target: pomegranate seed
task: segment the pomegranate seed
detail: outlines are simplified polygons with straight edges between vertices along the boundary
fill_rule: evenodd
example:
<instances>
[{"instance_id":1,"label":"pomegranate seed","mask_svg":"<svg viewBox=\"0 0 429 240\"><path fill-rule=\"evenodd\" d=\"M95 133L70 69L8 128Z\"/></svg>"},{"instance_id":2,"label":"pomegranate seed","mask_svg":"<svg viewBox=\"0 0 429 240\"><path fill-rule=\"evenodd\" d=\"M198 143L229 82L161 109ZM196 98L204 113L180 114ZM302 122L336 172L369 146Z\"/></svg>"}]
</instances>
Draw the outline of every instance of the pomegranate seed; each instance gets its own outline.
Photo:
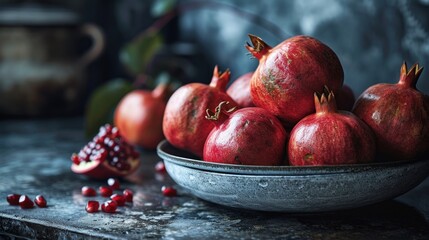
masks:
<instances>
[{"instance_id":1,"label":"pomegranate seed","mask_svg":"<svg viewBox=\"0 0 429 240\"><path fill-rule=\"evenodd\" d=\"M81 190L82 195L88 197L92 197L97 195L97 193L95 189L91 187L85 186L83 186Z\"/></svg>"},{"instance_id":2,"label":"pomegranate seed","mask_svg":"<svg viewBox=\"0 0 429 240\"><path fill-rule=\"evenodd\" d=\"M79 165L80 164L80 160L78 155L76 154L72 154L72 155L71 159L73 163Z\"/></svg>"},{"instance_id":3,"label":"pomegranate seed","mask_svg":"<svg viewBox=\"0 0 429 240\"><path fill-rule=\"evenodd\" d=\"M125 204L125 200L126 200L124 196L120 194L112 194L114 195L110 196L110 199L116 202L118 206L124 206Z\"/></svg>"},{"instance_id":4,"label":"pomegranate seed","mask_svg":"<svg viewBox=\"0 0 429 240\"><path fill-rule=\"evenodd\" d=\"M101 206L102 211L108 213L115 213L118 205L117 202L113 201L114 200L111 200L104 202Z\"/></svg>"},{"instance_id":5,"label":"pomegranate seed","mask_svg":"<svg viewBox=\"0 0 429 240\"><path fill-rule=\"evenodd\" d=\"M159 161L155 166L155 169L157 172L164 173L166 172L165 166L163 161Z\"/></svg>"},{"instance_id":6,"label":"pomegranate seed","mask_svg":"<svg viewBox=\"0 0 429 240\"><path fill-rule=\"evenodd\" d=\"M98 201L94 201L90 200L92 201L88 201L86 207L86 211L89 213L94 213L99 211L99 203Z\"/></svg>"},{"instance_id":7,"label":"pomegranate seed","mask_svg":"<svg viewBox=\"0 0 429 240\"><path fill-rule=\"evenodd\" d=\"M19 199L21 195L17 194L9 194L6 199L7 199L8 203L11 205L19 205Z\"/></svg>"},{"instance_id":8,"label":"pomegranate seed","mask_svg":"<svg viewBox=\"0 0 429 240\"><path fill-rule=\"evenodd\" d=\"M118 179L114 178L109 178L107 181L107 183L110 187L112 190L116 190L120 188L120 184Z\"/></svg>"},{"instance_id":9,"label":"pomegranate seed","mask_svg":"<svg viewBox=\"0 0 429 240\"><path fill-rule=\"evenodd\" d=\"M161 189L164 196L172 197L177 195L177 193L176 189L175 189L172 187L163 186L162 189Z\"/></svg>"},{"instance_id":10,"label":"pomegranate seed","mask_svg":"<svg viewBox=\"0 0 429 240\"><path fill-rule=\"evenodd\" d=\"M47 202L45 198L41 195L37 195L34 201L38 207L43 208L47 207Z\"/></svg>"},{"instance_id":11,"label":"pomegranate seed","mask_svg":"<svg viewBox=\"0 0 429 240\"><path fill-rule=\"evenodd\" d=\"M104 197L108 197L112 195L113 191L110 187L106 186L100 186L99 189L100 195Z\"/></svg>"},{"instance_id":12,"label":"pomegranate seed","mask_svg":"<svg viewBox=\"0 0 429 240\"><path fill-rule=\"evenodd\" d=\"M32 200L26 195L21 195L19 199L19 204L22 209L26 209L33 208L34 206L34 204Z\"/></svg>"},{"instance_id":13,"label":"pomegranate seed","mask_svg":"<svg viewBox=\"0 0 429 240\"><path fill-rule=\"evenodd\" d=\"M132 202L133 200L133 191L129 189L125 189L123 192L123 196L124 196L126 202Z\"/></svg>"}]
</instances>

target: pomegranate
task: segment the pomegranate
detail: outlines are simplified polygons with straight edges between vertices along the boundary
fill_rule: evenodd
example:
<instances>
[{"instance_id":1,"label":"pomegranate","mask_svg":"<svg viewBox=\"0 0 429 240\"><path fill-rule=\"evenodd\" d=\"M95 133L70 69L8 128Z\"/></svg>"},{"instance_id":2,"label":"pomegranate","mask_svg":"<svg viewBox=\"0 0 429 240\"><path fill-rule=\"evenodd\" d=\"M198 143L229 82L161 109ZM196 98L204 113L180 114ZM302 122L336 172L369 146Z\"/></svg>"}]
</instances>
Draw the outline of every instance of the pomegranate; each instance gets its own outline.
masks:
<instances>
[{"instance_id":1,"label":"pomegranate","mask_svg":"<svg viewBox=\"0 0 429 240\"><path fill-rule=\"evenodd\" d=\"M19 205L22 209L26 209L33 208L34 206L34 204L32 200L26 195L21 195L19 199Z\"/></svg>"},{"instance_id":2,"label":"pomegranate","mask_svg":"<svg viewBox=\"0 0 429 240\"><path fill-rule=\"evenodd\" d=\"M94 213L99 211L99 203L98 201L94 201L92 200L87 202L86 208L85 208L88 213Z\"/></svg>"},{"instance_id":3,"label":"pomegranate","mask_svg":"<svg viewBox=\"0 0 429 240\"><path fill-rule=\"evenodd\" d=\"M85 186L83 186L81 190L81 194L86 197L93 197L97 195L97 193L95 189L91 187Z\"/></svg>"},{"instance_id":4,"label":"pomegranate","mask_svg":"<svg viewBox=\"0 0 429 240\"><path fill-rule=\"evenodd\" d=\"M123 195L119 194L114 194L110 196L110 199L116 202L118 206L124 206L125 204L126 199L125 198Z\"/></svg>"},{"instance_id":5,"label":"pomegranate","mask_svg":"<svg viewBox=\"0 0 429 240\"><path fill-rule=\"evenodd\" d=\"M353 91L349 86L344 84L336 96L336 101L339 109L341 110L352 111L352 109L356 99Z\"/></svg>"},{"instance_id":6,"label":"pomegranate","mask_svg":"<svg viewBox=\"0 0 429 240\"><path fill-rule=\"evenodd\" d=\"M108 186L113 190L116 190L120 188L120 183L118 179L114 178L109 178L107 181Z\"/></svg>"},{"instance_id":7,"label":"pomegranate","mask_svg":"<svg viewBox=\"0 0 429 240\"><path fill-rule=\"evenodd\" d=\"M205 143L203 159L208 162L249 165L279 165L284 163L286 143L288 138L288 134L278 119L266 110L258 107L253 107L243 108L234 112L225 121L217 122L221 115L231 113L233 109L226 111L221 108L228 102L221 102L212 116L209 110L207 117L217 125L210 133Z\"/></svg>"},{"instance_id":8,"label":"pomegranate","mask_svg":"<svg viewBox=\"0 0 429 240\"><path fill-rule=\"evenodd\" d=\"M343 68L336 54L328 46L316 39L308 36L295 36L285 40L276 46L271 47L260 38L253 35L249 35L253 48L249 43L246 47L251 54L259 60L259 64L252 77L251 82L251 94L254 104L267 110L280 118L286 127L291 127L304 117L314 112L313 93L322 91L325 85L336 93L339 91L343 83Z\"/></svg>"},{"instance_id":9,"label":"pomegranate","mask_svg":"<svg viewBox=\"0 0 429 240\"><path fill-rule=\"evenodd\" d=\"M47 207L47 203L46 199L42 196L44 195L37 195L35 198L34 202L38 207L43 208Z\"/></svg>"},{"instance_id":10,"label":"pomegranate","mask_svg":"<svg viewBox=\"0 0 429 240\"><path fill-rule=\"evenodd\" d=\"M163 186L161 189L163 195L168 197L172 197L177 196L177 190L174 188L170 186Z\"/></svg>"},{"instance_id":11,"label":"pomegranate","mask_svg":"<svg viewBox=\"0 0 429 240\"><path fill-rule=\"evenodd\" d=\"M255 106L252 100L250 92L250 81L252 77L253 73L252 71L241 76L234 81L227 89L227 94L241 107L251 107Z\"/></svg>"},{"instance_id":12,"label":"pomegranate","mask_svg":"<svg viewBox=\"0 0 429 240\"><path fill-rule=\"evenodd\" d=\"M326 92L320 96L315 93L314 98L316 113L307 116L297 123L292 130L288 147L289 165L327 165L350 164L370 162L374 160L375 154L375 140L374 135L369 127L361 120L351 112L345 111L337 110L335 98L332 91L328 93Z\"/></svg>"},{"instance_id":13,"label":"pomegranate","mask_svg":"<svg viewBox=\"0 0 429 240\"><path fill-rule=\"evenodd\" d=\"M117 202L112 200L107 200L109 201L104 202L101 206L102 211L108 213L115 213L118 206Z\"/></svg>"},{"instance_id":14,"label":"pomegranate","mask_svg":"<svg viewBox=\"0 0 429 240\"><path fill-rule=\"evenodd\" d=\"M125 189L123 192L123 196L124 196L126 202L133 202L133 191L129 189Z\"/></svg>"},{"instance_id":15,"label":"pomegranate","mask_svg":"<svg viewBox=\"0 0 429 240\"><path fill-rule=\"evenodd\" d=\"M163 161L158 161L155 166L155 168L154 166L156 172L161 173L166 173L166 170L165 165Z\"/></svg>"},{"instance_id":16,"label":"pomegranate","mask_svg":"<svg viewBox=\"0 0 429 240\"><path fill-rule=\"evenodd\" d=\"M168 86L165 84L159 84L153 91L141 90L135 90L124 96L116 108L114 115L114 124L119 130L123 138L128 142L146 149L155 149L159 142L164 139L162 128L162 121L164 112L166 105L166 99L168 91Z\"/></svg>"},{"instance_id":17,"label":"pomegranate","mask_svg":"<svg viewBox=\"0 0 429 240\"><path fill-rule=\"evenodd\" d=\"M226 87L230 78L230 71L228 70L219 75L217 65L214 69L213 76L209 85L201 83L191 83L183 86L176 90L170 98L167 104L163 121L163 130L166 138L173 146L187 151L199 157L202 157L205 140L215 125L204 119L206 109L214 109L219 102L224 101L229 101L232 107L237 105L233 99L225 93Z\"/></svg>"},{"instance_id":18,"label":"pomegranate","mask_svg":"<svg viewBox=\"0 0 429 240\"><path fill-rule=\"evenodd\" d=\"M400 72L399 82L395 84L382 83L371 86L362 93L357 100L354 106L353 112L371 127L376 136L377 148L381 159L386 158L393 160L407 160L419 157L429 150L429 96L422 93L415 87L423 68L416 63L408 71L406 63L403 63Z\"/></svg>"},{"instance_id":19,"label":"pomegranate","mask_svg":"<svg viewBox=\"0 0 429 240\"><path fill-rule=\"evenodd\" d=\"M11 205L19 205L19 200L21 196L20 194L9 194L6 199L7 199L7 202Z\"/></svg>"},{"instance_id":20,"label":"pomegranate","mask_svg":"<svg viewBox=\"0 0 429 240\"><path fill-rule=\"evenodd\" d=\"M106 197L110 197L112 195L113 191L113 189L107 186L100 186L99 188L99 192L101 196Z\"/></svg>"},{"instance_id":21,"label":"pomegranate","mask_svg":"<svg viewBox=\"0 0 429 240\"><path fill-rule=\"evenodd\" d=\"M128 143L121 137L117 128L107 124L100 128L100 132L83 148L82 148L78 154L73 154L71 158L72 162L71 170L76 173L86 175L93 178L102 179L119 176L125 176L130 174L138 168L140 162L139 153L135 150L133 146Z\"/></svg>"}]
</instances>

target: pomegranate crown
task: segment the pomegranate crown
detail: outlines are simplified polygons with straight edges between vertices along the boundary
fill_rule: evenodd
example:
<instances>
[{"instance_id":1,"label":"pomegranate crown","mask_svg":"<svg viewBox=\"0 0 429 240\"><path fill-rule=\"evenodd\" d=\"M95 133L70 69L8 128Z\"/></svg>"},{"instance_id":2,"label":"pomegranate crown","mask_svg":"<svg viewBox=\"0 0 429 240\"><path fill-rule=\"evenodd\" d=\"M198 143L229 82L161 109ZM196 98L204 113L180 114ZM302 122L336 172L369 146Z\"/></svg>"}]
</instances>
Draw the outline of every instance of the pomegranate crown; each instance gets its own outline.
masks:
<instances>
[{"instance_id":1,"label":"pomegranate crown","mask_svg":"<svg viewBox=\"0 0 429 240\"><path fill-rule=\"evenodd\" d=\"M265 55L272 47L270 46L260 38L254 35L250 34L248 34L249 37L252 44L252 45L247 42L245 46L251 55L258 59L261 59L263 55Z\"/></svg>"},{"instance_id":2,"label":"pomegranate crown","mask_svg":"<svg viewBox=\"0 0 429 240\"><path fill-rule=\"evenodd\" d=\"M214 68L213 75L210 84L210 86L218 89L222 91L226 91L226 89L228 82L229 82L231 73L229 69L227 69L223 72L218 71L218 67L217 64Z\"/></svg>"},{"instance_id":3,"label":"pomegranate crown","mask_svg":"<svg viewBox=\"0 0 429 240\"><path fill-rule=\"evenodd\" d=\"M319 93L315 92L314 95L314 99L316 111L316 113L335 112L337 111L337 109L335 97L333 91L329 90L328 86L324 86L324 90L323 93Z\"/></svg>"},{"instance_id":4,"label":"pomegranate crown","mask_svg":"<svg viewBox=\"0 0 429 240\"><path fill-rule=\"evenodd\" d=\"M215 121L219 119L220 118L220 114L222 111L223 109L221 108L225 105L229 104L229 102L227 101L223 101L215 108L215 112L213 112L209 109L206 109L206 114L205 118L209 120L213 120ZM236 110L237 107L236 106L231 108L227 110L224 110L223 112L226 114L228 114Z\"/></svg>"},{"instance_id":5,"label":"pomegranate crown","mask_svg":"<svg viewBox=\"0 0 429 240\"><path fill-rule=\"evenodd\" d=\"M423 67L419 67L419 65L420 64L416 63L408 70L407 69L407 65L404 61L401 67L399 83L400 84L411 87L416 88L416 86L418 79L420 76L423 70Z\"/></svg>"}]
</instances>

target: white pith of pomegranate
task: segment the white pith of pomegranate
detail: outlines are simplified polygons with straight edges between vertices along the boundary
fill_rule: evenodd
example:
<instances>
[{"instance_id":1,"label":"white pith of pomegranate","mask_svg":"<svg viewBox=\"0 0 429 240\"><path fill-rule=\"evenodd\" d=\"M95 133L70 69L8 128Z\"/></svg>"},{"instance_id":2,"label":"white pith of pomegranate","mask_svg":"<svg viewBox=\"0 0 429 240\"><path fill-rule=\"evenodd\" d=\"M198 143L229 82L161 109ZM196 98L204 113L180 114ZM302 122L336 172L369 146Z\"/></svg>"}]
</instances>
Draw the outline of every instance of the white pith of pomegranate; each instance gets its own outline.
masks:
<instances>
[{"instance_id":1,"label":"white pith of pomegranate","mask_svg":"<svg viewBox=\"0 0 429 240\"><path fill-rule=\"evenodd\" d=\"M138 167L140 163L139 154L134 148L133 146L128 143L121 137L117 128L107 124L100 128L100 132L85 146L80 151L78 154L73 154L71 158L72 162L71 168L73 172L80 174L86 175L93 178L100 179L106 179L112 177L120 177L128 175L135 171Z\"/></svg>"}]
</instances>

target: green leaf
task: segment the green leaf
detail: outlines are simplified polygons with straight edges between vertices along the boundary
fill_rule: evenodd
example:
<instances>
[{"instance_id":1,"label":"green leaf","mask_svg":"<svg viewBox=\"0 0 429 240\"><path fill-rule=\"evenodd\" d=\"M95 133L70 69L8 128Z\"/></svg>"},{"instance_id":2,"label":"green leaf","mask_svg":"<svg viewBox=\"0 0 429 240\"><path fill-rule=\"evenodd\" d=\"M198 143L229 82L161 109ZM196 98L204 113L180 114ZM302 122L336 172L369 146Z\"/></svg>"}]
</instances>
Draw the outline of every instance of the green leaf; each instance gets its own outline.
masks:
<instances>
[{"instance_id":1,"label":"green leaf","mask_svg":"<svg viewBox=\"0 0 429 240\"><path fill-rule=\"evenodd\" d=\"M156 53L160 50L163 45L163 39L158 31L147 31L142 34L123 47L120 52L120 59L122 63L132 74L137 75L145 72L148 65L153 58Z\"/></svg>"},{"instance_id":2,"label":"green leaf","mask_svg":"<svg viewBox=\"0 0 429 240\"><path fill-rule=\"evenodd\" d=\"M175 0L156 0L152 6L151 11L152 16L155 17L159 17L163 15L172 10L175 6L177 1Z\"/></svg>"},{"instance_id":3,"label":"green leaf","mask_svg":"<svg viewBox=\"0 0 429 240\"><path fill-rule=\"evenodd\" d=\"M98 131L99 127L107 123L113 124L113 114L116 107L120 100L129 92L133 90L132 84L125 80L121 79L117 79L110 81L96 89L89 99L86 110L86 127L85 131L87 137L91 137L95 135Z\"/></svg>"}]
</instances>

